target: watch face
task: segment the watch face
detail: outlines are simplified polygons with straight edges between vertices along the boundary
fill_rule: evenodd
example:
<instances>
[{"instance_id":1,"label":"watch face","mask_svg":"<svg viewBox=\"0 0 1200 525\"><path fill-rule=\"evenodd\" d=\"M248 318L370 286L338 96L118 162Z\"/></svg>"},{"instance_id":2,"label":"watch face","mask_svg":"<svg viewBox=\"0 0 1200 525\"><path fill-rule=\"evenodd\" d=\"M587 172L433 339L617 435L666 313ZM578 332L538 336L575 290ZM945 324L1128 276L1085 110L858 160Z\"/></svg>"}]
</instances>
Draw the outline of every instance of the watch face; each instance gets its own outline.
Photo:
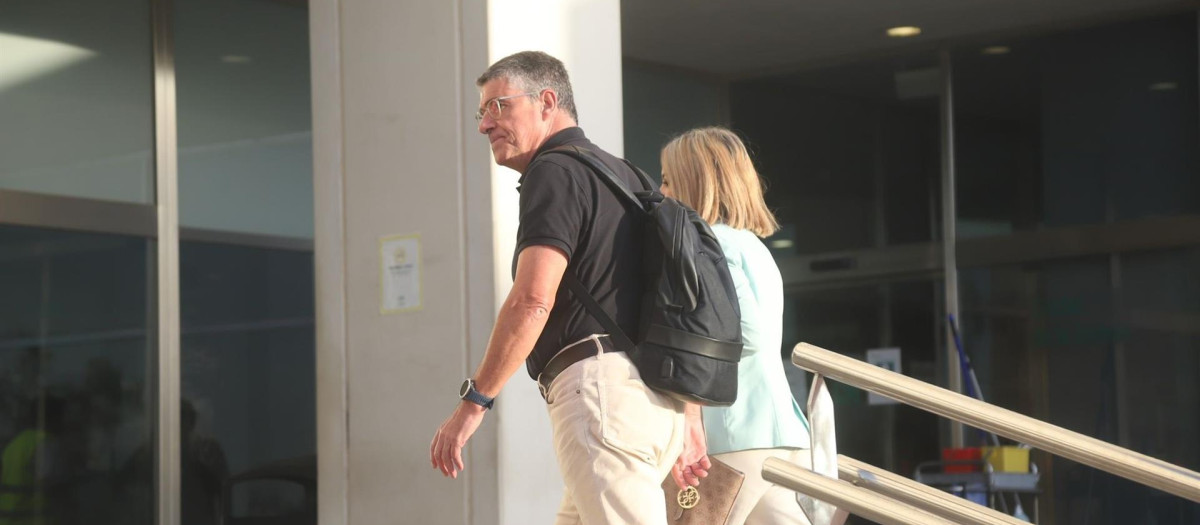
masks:
<instances>
[{"instance_id":1,"label":"watch face","mask_svg":"<svg viewBox=\"0 0 1200 525\"><path fill-rule=\"evenodd\" d=\"M472 385L472 381L470 379L466 379L461 385L459 394L460 398L465 398L469 391Z\"/></svg>"}]
</instances>

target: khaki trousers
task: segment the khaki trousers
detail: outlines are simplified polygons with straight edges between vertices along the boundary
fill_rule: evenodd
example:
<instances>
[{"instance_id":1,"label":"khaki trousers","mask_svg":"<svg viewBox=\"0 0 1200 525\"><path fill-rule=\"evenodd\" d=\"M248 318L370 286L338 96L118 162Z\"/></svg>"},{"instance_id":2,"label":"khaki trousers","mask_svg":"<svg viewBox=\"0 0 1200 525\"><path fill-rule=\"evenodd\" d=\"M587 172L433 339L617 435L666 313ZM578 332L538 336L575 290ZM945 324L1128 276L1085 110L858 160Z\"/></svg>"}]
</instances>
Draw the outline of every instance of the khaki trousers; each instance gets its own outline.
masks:
<instances>
[{"instance_id":1,"label":"khaki trousers","mask_svg":"<svg viewBox=\"0 0 1200 525\"><path fill-rule=\"evenodd\" d=\"M745 473L743 485L735 501L726 525L774 525L778 524L797 525L810 525L810 521L796 500L796 492L773 484L764 480L761 474L763 462L770 457L779 458L811 470L811 454L809 450L799 449L754 449L720 454L712 456Z\"/></svg>"},{"instance_id":2,"label":"khaki trousers","mask_svg":"<svg viewBox=\"0 0 1200 525\"><path fill-rule=\"evenodd\" d=\"M596 335L575 344L595 345L600 355L582 360L563 371L551 384L546 397L557 457L565 486L565 493L555 524L560 525L646 524L666 525L666 506L661 484L681 452L684 425L682 404L645 386L633 364L624 353L604 353Z\"/></svg>"}]
</instances>

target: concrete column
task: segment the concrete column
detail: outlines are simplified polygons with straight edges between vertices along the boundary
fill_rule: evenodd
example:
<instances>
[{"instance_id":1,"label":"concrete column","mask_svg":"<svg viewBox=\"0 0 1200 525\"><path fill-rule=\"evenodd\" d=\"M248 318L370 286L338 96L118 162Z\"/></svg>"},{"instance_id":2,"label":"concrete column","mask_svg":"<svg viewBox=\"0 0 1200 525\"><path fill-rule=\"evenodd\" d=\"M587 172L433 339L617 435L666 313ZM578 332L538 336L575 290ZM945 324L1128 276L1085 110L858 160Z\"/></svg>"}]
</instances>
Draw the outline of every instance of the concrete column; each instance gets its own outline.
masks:
<instances>
[{"instance_id":1,"label":"concrete column","mask_svg":"<svg viewBox=\"0 0 1200 525\"><path fill-rule=\"evenodd\" d=\"M493 165L486 140L478 134L472 114L480 101L473 80L494 60L523 49L541 49L563 59L572 75L582 125L592 139L615 154L622 153L619 0L403 0L312 0L310 4L313 69L319 500L320 523L526 524L551 522L562 493L544 406L531 380L520 373L509 384L466 450L467 471L457 480L447 480L429 466L428 449L432 433L455 405L458 385L480 363L498 306L511 286L510 265L516 226L516 173ZM422 302L418 311L382 313L379 241L385 236L420 234Z\"/></svg>"},{"instance_id":2,"label":"concrete column","mask_svg":"<svg viewBox=\"0 0 1200 525\"><path fill-rule=\"evenodd\" d=\"M482 0L314 0L310 3L313 76L317 310L319 511L321 524L423 523L428 524L495 524L497 513L496 419L484 423L470 447L465 474L454 481L430 468L428 449L433 432L456 403L458 386L481 357L494 316L489 156L476 136L472 114L479 101L472 80L486 65L486 3ZM381 237L419 234L422 296L420 308L409 313L381 312Z\"/></svg>"}]
</instances>

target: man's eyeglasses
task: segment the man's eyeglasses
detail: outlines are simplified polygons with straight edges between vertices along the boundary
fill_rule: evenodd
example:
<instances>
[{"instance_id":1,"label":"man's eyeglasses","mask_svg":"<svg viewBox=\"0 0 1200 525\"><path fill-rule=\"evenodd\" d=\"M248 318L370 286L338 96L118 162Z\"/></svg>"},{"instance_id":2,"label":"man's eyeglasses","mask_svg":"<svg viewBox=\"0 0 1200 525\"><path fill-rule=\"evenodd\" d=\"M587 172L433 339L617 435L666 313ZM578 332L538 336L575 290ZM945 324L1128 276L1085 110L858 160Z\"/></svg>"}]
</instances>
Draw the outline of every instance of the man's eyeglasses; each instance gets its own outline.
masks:
<instances>
[{"instance_id":1,"label":"man's eyeglasses","mask_svg":"<svg viewBox=\"0 0 1200 525\"><path fill-rule=\"evenodd\" d=\"M534 92L517 94L493 98L486 102L483 107L479 109L475 115L476 121L481 121L485 114L495 120L500 119L502 115L503 106L500 102L510 99L528 96L536 96L540 93Z\"/></svg>"}]
</instances>

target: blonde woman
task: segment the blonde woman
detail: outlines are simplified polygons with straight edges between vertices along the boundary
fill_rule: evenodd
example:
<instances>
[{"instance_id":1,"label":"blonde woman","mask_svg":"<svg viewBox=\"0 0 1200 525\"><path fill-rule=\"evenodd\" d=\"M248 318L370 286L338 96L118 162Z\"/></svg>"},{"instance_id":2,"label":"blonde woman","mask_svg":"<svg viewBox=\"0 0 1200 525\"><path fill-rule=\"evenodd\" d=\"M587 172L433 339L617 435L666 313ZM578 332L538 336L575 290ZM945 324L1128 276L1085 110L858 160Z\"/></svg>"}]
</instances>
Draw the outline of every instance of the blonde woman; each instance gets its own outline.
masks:
<instances>
[{"instance_id":1,"label":"blonde woman","mask_svg":"<svg viewBox=\"0 0 1200 525\"><path fill-rule=\"evenodd\" d=\"M662 149L662 193L692 207L710 224L721 245L736 287L742 315L741 325L744 348L739 367L738 400L730 407L702 408L708 453L747 475L727 524L810 524L792 491L762 480L761 467L766 457L778 457L806 467L810 465L808 424L790 392L781 357L783 293L780 272L762 240L779 229L775 218L765 205L761 181L740 138L724 128L710 127L688 131L674 139ZM690 449L705 449L703 436L688 435Z\"/></svg>"}]
</instances>

